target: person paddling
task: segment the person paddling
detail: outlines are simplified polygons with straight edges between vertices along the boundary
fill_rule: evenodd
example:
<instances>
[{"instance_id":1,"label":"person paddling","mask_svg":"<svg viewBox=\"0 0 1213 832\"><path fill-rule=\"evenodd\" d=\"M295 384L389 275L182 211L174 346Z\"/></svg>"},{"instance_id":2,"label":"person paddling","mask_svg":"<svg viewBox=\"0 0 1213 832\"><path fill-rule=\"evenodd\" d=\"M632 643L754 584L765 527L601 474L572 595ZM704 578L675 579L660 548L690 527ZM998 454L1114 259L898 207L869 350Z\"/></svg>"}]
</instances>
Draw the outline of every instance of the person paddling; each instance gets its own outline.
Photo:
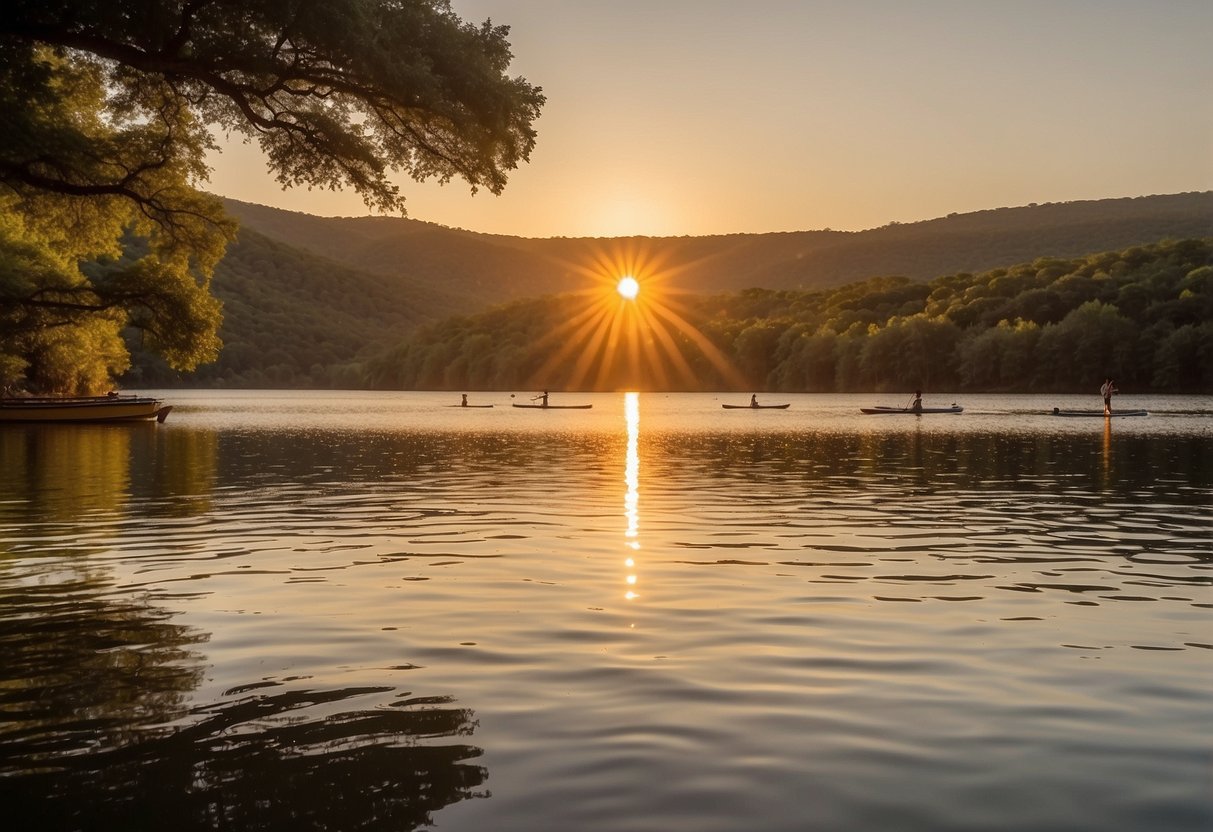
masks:
<instances>
[{"instance_id":1,"label":"person paddling","mask_svg":"<svg viewBox=\"0 0 1213 832\"><path fill-rule=\"evenodd\" d=\"M922 401L922 394L921 390L915 390L914 399L910 409L916 413L921 413L923 408Z\"/></svg>"},{"instance_id":2,"label":"person paddling","mask_svg":"<svg viewBox=\"0 0 1213 832\"><path fill-rule=\"evenodd\" d=\"M749 406L753 408L758 408L759 405L757 401L756 394L752 394L750 404Z\"/></svg>"},{"instance_id":3,"label":"person paddling","mask_svg":"<svg viewBox=\"0 0 1213 832\"><path fill-rule=\"evenodd\" d=\"M549 395L548 391L544 390L541 394L532 398L532 401L540 401L540 405L547 408Z\"/></svg>"},{"instance_id":4,"label":"person paddling","mask_svg":"<svg viewBox=\"0 0 1213 832\"><path fill-rule=\"evenodd\" d=\"M1104 416L1112 416L1111 398L1113 394L1120 391L1116 387L1113 378L1107 377L1100 390L1104 403Z\"/></svg>"}]
</instances>

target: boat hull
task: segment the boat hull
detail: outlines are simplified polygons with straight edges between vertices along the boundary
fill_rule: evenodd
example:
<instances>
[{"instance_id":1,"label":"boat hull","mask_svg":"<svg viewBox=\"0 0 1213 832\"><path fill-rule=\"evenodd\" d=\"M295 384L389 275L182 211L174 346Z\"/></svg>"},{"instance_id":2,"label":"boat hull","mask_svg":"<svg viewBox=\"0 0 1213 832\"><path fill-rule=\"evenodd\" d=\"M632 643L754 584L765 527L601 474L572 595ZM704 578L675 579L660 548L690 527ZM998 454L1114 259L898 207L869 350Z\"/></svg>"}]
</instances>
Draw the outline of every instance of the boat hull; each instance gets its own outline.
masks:
<instances>
[{"instance_id":1,"label":"boat hull","mask_svg":"<svg viewBox=\"0 0 1213 832\"><path fill-rule=\"evenodd\" d=\"M511 405L516 408L549 410L558 409L589 409L593 407L593 404L577 405L553 405L531 404L521 404L515 403Z\"/></svg>"},{"instance_id":2,"label":"boat hull","mask_svg":"<svg viewBox=\"0 0 1213 832\"><path fill-rule=\"evenodd\" d=\"M958 414L963 412L963 407L957 405L952 407L942 408L923 408L919 409L883 407L861 408L862 414L875 415L883 415L904 414L911 415L934 414Z\"/></svg>"},{"instance_id":3,"label":"boat hull","mask_svg":"<svg viewBox=\"0 0 1213 832\"><path fill-rule=\"evenodd\" d=\"M11 399L0 400L0 423L94 423L156 421L163 422L172 408L153 398L133 397L85 397L54 399L49 398Z\"/></svg>"},{"instance_id":4,"label":"boat hull","mask_svg":"<svg viewBox=\"0 0 1213 832\"><path fill-rule=\"evenodd\" d=\"M722 408L727 409L742 409L746 410L763 409L786 409L790 407L790 403L784 403L786 404L768 405L743 405L721 404Z\"/></svg>"},{"instance_id":5,"label":"boat hull","mask_svg":"<svg viewBox=\"0 0 1213 832\"><path fill-rule=\"evenodd\" d=\"M1066 417L1090 417L1103 418L1137 416L1147 416L1150 414L1145 410L1127 410L1113 411L1109 414L1105 414L1103 410L1065 410L1055 409L1052 415Z\"/></svg>"}]
</instances>

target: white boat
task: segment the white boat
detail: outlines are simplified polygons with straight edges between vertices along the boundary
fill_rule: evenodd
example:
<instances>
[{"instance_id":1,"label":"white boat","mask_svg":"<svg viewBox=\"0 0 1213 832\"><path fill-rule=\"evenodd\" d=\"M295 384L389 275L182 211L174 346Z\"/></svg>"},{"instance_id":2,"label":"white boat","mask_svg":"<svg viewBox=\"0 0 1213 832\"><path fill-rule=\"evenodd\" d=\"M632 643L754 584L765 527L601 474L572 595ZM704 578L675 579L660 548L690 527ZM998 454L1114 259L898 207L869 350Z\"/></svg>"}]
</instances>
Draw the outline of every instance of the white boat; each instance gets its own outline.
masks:
<instances>
[{"instance_id":1,"label":"white boat","mask_svg":"<svg viewBox=\"0 0 1213 832\"><path fill-rule=\"evenodd\" d=\"M0 398L0 423L122 422L155 420L162 423L172 408L158 399L144 396L111 394L106 396L70 397L12 397Z\"/></svg>"}]
</instances>

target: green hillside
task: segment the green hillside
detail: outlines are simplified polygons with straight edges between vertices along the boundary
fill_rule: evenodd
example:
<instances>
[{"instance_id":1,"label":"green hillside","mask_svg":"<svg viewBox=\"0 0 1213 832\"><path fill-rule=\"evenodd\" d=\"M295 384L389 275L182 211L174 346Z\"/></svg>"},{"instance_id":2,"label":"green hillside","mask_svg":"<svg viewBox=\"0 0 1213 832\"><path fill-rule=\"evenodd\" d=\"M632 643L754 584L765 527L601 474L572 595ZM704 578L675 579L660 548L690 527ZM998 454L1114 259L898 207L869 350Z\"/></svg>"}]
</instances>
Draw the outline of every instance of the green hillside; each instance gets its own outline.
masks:
<instances>
[{"instance_id":1,"label":"green hillside","mask_svg":"<svg viewBox=\"0 0 1213 832\"><path fill-rule=\"evenodd\" d=\"M978 274L956 273L925 282L883 277L818 291L751 289L730 295L684 295L628 304L578 295L561 295L518 302L470 317L453 318L425 327L369 364L368 384L395 389L779 390L784 391L1079 391L1096 389L1108 373L1127 391L1213 392L1213 238L1146 245L1074 259L1046 258Z\"/></svg>"},{"instance_id":2,"label":"green hillside","mask_svg":"<svg viewBox=\"0 0 1213 832\"><path fill-rule=\"evenodd\" d=\"M828 231L674 238L530 239L478 234L407 219L382 217L323 218L231 201L226 205L243 223L240 236L216 271L213 287L225 307L220 361L183 377L135 347L133 368L122 381L127 386L311 387L420 384L388 370L364 375L363 361L410 335L419 325L486 310L502 303L583 289L610 275L598 263L635 264L657 277L663 291L703 318L706 302L717 308L771 297L787 302L779 292L824 289L880 276L896 275L919 283L946 275L977 273L1045 257L1081 258L1092 252L1172 239L1213 236L1213 192L999 209L859 232ZM429 355L431 369L420 376L442 386L515 386L526 374L518 369L513 343L494 334L477 340L468 355ZM741 308L721 310L722 318L707 327L732 347L728 328L747 317ZM500 366L487 372L476 351L494 353ZM746 383L764 387L765 381L751 372ZM471 376L460 376L463 366L479 367ZM546 302L519 306L544 311ZM816 390L818 381L805 381L801 386ZM881 281L863 284L880 292Z\"/></svg>"},{"instance_id":3,"label":"green hillside","mask_svg":"<svg viewBox=\"0 0 1213 832\"><path fill-rule=\"evenodd\" d=\"M462 307L450 296L430 287L352 269L268 238L246 227L214 273L213 292L223 303L223 323L219 334L225 343L218 362L185 376L172 372L159 359L135 348L132 369L122 381L128 387L187 385L249 387L348 387L360 384L359 358L381 349L425 323L454 313Z\"/></svg>"},{"instance_id":4,"label":"green hillside","mask_svg":"<svg viewBox=\"0 0 1213 832\"><path fill-rule=\"evenodd\" d=\"M246 227L356 269L437 286L462 295L475 309L514 299L578 290L593 284L593 265L602 262L650 264L669 288L700 292L736 291L748 288L795 289L824 288L876 276L898 275L925 281L947 273L983 271L1043 257L1075 257L1170 239L1198 238L1213 235L1213 193L1208 192L1001 208L857 232L821 231L693 237L592 239L582 238L531 239L474 233L401 218L321 218L228 200L227 207Z\"/></svg>"}]
</instances>

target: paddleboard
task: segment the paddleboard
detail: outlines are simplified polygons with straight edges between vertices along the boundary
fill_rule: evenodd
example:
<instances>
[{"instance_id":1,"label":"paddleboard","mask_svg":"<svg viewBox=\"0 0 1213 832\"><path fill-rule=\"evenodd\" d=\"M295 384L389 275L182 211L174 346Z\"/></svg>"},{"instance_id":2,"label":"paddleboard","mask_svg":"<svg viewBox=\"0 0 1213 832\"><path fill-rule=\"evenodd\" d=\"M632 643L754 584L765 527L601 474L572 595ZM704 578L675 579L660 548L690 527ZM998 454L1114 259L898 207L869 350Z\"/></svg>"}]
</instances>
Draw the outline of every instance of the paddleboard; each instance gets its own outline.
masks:
<instances>
[{"instance_id":1,"label":"paddleboard","mask_svg":"<svg viewBox=\"0 0 1213 832\"><path fill-rule=\"evenodd\" d=\"M1150 414L1145 410L1114 410L1109 414L1105 414L1103 410L1063 410L1058 408L1054 408L1053 415L1067 417L1096 417L1103 418L1133 416L1147 416Z\"/></svg>"},{"instance_id":2,"label":"paddleboard","mask_svg":"<svg viewBox=\"0 0 1213 832\"><path fill-rule=\"evenodd\" d=\"M926 414L937 414L941 413L958 414L963 412L963 407L956 405L952 405L954 406L943 408L924 407L918 410L910 408L903 408L883 407L879 406L871 408L861 408L861 413L872 415L905 414L915 415Z\"/></svg>"}]
</instances>

